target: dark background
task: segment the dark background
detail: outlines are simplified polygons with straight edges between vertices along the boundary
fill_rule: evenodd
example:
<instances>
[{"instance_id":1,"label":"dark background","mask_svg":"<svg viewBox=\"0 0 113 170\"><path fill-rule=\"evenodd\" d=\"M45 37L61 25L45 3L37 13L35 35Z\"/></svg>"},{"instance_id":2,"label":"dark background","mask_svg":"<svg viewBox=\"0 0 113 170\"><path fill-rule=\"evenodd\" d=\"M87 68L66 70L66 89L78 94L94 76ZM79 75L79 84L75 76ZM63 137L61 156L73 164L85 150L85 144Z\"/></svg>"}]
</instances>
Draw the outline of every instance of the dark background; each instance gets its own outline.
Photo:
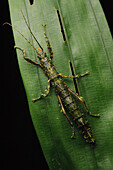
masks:
<instances>
[{"instance_id":1,"label":"dark background","mask_svg":"<svg viewBox=\"0 0 113 170\"><path fill-rule=\"evenodd\" d=\"M0 168L2 170L26 170L49 169L46 162L38 140L36 135L30 115L26 96L24 87L21 78L17 61L16 54L14 47L14 41L12 31L9 27L4 27L6 28L1 27L2 33L1 35L2 39L1 47L0 64L2 72L0 77L2 77L2 86L1 93L2 91L1 104L2 108L0 114L1 126L0 131L1 129L0 136L0 145L1 149L0 150L1 155L0 161L1 159ZM112 1L101 0L100 2L102 6L112 34L113 36L113 12ZM10 23L10 16L9 11L8 4L7 0L3 0L1 5L2 9L2 23L6 22L6 21Z\"/></svg>"}]
</instances>

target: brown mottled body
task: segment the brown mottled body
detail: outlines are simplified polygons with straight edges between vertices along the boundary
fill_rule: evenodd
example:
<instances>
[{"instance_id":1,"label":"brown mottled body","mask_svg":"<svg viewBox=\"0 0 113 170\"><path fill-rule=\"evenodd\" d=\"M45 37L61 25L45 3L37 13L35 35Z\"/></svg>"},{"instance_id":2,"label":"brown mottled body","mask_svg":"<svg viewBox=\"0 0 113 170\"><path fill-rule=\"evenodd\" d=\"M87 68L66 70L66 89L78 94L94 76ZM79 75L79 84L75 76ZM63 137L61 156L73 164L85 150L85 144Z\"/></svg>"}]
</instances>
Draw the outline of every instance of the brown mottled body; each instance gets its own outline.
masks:
<instances>
[{"instance_id":1,"label":"brown mottled body","mask_svg":"<svg viewBox=\"0 0 113 170\"><path fill-rule=\"evenodd\" d=\"M43 70L46 76L47 76L51 83L51 85L55 90L56 95L59 95L64 107L69 114L71 114L72 117L76 124L76 125L86 142L93 144L95 144L95 140L92 134L92 132L89 124L87 119L85 117L84 113L82 113L74 98L73 94L70 92L68 87L64 81L62 80L63 76L56 71L55 67L52 62L51 59L44 57L44 58L40 60L41 67ZM74 138L74 133L73 136Z\"/></svg>"}]
</instances>

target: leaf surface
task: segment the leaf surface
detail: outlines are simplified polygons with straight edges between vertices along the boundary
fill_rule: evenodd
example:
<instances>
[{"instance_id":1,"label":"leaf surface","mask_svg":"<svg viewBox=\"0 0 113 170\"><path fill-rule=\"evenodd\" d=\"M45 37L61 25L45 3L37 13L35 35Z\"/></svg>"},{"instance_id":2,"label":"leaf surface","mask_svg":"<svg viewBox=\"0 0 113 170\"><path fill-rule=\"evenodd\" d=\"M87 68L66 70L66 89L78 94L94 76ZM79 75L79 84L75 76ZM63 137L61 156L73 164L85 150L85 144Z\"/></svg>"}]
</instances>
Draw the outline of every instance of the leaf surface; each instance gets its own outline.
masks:
<instances>
[{"instance_id":1,"label":"leaf surface","mask_svg":"<svg viewBox=\"0 0 113 170\"><path fill-rule=\"evenodd\" d=\"M43 33L42 25L44 22L47 26L47 33L53 49L54 55L53 61L58 72L64 75L70 75L71 73L68 60L71 60L74 66L76 74L84 73L86 70L90 71L90 76L78 80L80 95L84 97L89 109L93 113L100 113L101 117L102 118L98 119L87 116L92 128L93 133L97 143L96 147L93 149L90 145L86 144L76 128L76 140L70 140L71 132L71 127L59 109L56 95L52 88L48 97L35 103L32 103L32 98L36 98L42 93L44 93L47 86L47 79L41 69L28 63L23 59L22 52L18 50L17 51L19 65L28 100L32 120L44 154L50 169L75 169L79 170L88 169L113 169L113 146L113 137L112 133L113 129L113 90L112 86L113 82L113 49L112 51L113 44L111 35L103 12L98 0L67 0L57 1L58 0L51 1L51 0L35 1L31 7L28 1L22 0L17 1L13 0L9 0L10 11L12 23L37 49L38 46L32 37L26 25L19 9L21 8L24 14L27 19L31 29L43 48L48 53ZM39 62L34 51L30 45L14 30L15 44L25 50L26 56L33 60ZM66 42L64 43L57 12L59 10L66 38ZM71 80L65 80L69 87L74 90L73 81ZM82 109L86 114L84 107L80 104Z\"/></svg>"}]
</instances>

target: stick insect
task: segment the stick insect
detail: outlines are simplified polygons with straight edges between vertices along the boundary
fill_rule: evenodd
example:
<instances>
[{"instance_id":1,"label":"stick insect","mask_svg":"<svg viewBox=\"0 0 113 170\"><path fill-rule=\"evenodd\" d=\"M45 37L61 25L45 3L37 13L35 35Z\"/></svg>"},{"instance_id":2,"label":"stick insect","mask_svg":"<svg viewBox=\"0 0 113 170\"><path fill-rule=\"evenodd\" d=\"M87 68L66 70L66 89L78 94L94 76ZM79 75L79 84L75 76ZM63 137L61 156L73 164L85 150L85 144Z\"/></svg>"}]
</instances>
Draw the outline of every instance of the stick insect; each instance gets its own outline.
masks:
<instances>
[{"instance_id":1,"label":"stick insect","mask_svg":"<svg viewBox=\"0 0 113 170\"><path fill-rule=\"evenodd\" d=\"M68 118L67 112L72 116L73 122L75 122L76 125L79 131L86 142L93 145L96 143L92 133L92 131L89 124L87 119L86 119L85 115L80 109L75 100L75 97L83 103L85 107L87 112L90 116L97 117L99 118L101 116L98 114L94 114L90 113L86 104L82 97L77 93L73 91L70 89L69 88L64 81L63 78L72 78L78 79L83 77L89 74L89 72L87 72L83 74L72 76L64 76L58 73L52 60L53 58L53 53L51 45L46 32L46 24L43 24L44 35L47 47L49 53L49 57L44 51L44 50L37 39L36 38L31 30L25 17L22 11L21 12L22 14L25 22L31 34L37 43L39 47L37 50L24 35L13 26L12 25L8 23L3 23L6 24L7 24L14 28L32 47L36 52L37 54L37 56L40 62L36 62L27 57L26 58L25 52L22 48L15 46L15 48L21 50L23 54L25 61L34 65L41 68L46 76L48 77L48 85L46 91L45 89L45 94L42 94L38 97L34 99L31 100L34 102L35 102L48 96L50 91L50 88L53 87L58 98L61 110L68 121L72 129L72 134L71 138L75 138L75 133L74 126L72 122L69 117Z\"/></svg>"}]
</instances>

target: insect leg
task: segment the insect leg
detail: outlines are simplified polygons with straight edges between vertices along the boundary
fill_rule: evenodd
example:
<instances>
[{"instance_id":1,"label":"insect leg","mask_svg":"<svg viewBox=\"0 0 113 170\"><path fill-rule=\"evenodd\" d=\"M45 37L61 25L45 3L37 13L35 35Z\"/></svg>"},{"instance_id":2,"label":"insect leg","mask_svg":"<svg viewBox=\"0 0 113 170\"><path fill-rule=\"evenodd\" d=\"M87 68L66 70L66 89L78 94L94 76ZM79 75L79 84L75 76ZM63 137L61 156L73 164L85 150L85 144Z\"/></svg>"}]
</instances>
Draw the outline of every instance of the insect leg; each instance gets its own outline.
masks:
<instances>
[{"instance_id":1,"label":"insect leg","mask_svg":"<svg viewBox=\"0 0 113 170\"><path fill-rule=\"evenodd\" d=\"M62 78L73 78L78 79L87 75L89 75L89 72L87 70L86 73L74 76L65 76L61 75Z\"/></svg>"},{"instance_id":2,"label":"insect leg","mask_svg":"<svg viewBox=\"0 0 113 170\"><path fill-rule=\"evenodd\" d=\"M47 97L50 91L50 79L47 81L49 82L48 86L45 91L47 93L43 94L42 94L38 97L34 99L33 97L32 102L35 102L42 98L43 98Z\"/></svg>"},{"instance_id":3,"label":"insect leg","mask_svg":"<svg viewBox=\"0 0 113 170\"><path fill-rule=\"evenodd\" d=\"M97 117L99 118L100 116L100 114L94 114L90 113L86 104L84 100L82 98L84 97L79 96L79 95L68 88L69 93L70 92L78 99L83 103L85 107L87 112L90 116Z\"/></svg>"},{"instance_id":4,"label":"insect leg","mask_svg":"<svg viewBox=\"0 0 113 170\"><path fill-rule=\"evenodd\" d=\"M60 96L58 94L58 98L61 108L61 109L64 115L68 121L72 128L72 134L71 138L74 139L75 137L75 132L73 124L67 115L62 103Z\"/></svg>"},{"instance_id":5,"label":"insect leg","mask_svg":"<svg viewBox=\"0 0 113 170\"><path fill-rule=\"evenodd\" d=\"M27 57L25 55L25 50L22 49L22 48L15 46L13 47L16 49L18 49L22 51L24 58L26 61L34 65L39 65L40 66L42 64L35 62Z\"/></svg>"},{"instance_id":6,"label":"insect leg","mask_svg":"<svg viewBox=\"0 0 113 170\"><path fill-rule=\"evenodd\" d=\"M44 35L46 42L49 53L49 59L52 59L53 57L53 53L52 48L49 41L48 37L46 33L46 27L45 29L46 25L47 24L42 24L42 25L44 28Z\"/></svg>"}]
</instances>

